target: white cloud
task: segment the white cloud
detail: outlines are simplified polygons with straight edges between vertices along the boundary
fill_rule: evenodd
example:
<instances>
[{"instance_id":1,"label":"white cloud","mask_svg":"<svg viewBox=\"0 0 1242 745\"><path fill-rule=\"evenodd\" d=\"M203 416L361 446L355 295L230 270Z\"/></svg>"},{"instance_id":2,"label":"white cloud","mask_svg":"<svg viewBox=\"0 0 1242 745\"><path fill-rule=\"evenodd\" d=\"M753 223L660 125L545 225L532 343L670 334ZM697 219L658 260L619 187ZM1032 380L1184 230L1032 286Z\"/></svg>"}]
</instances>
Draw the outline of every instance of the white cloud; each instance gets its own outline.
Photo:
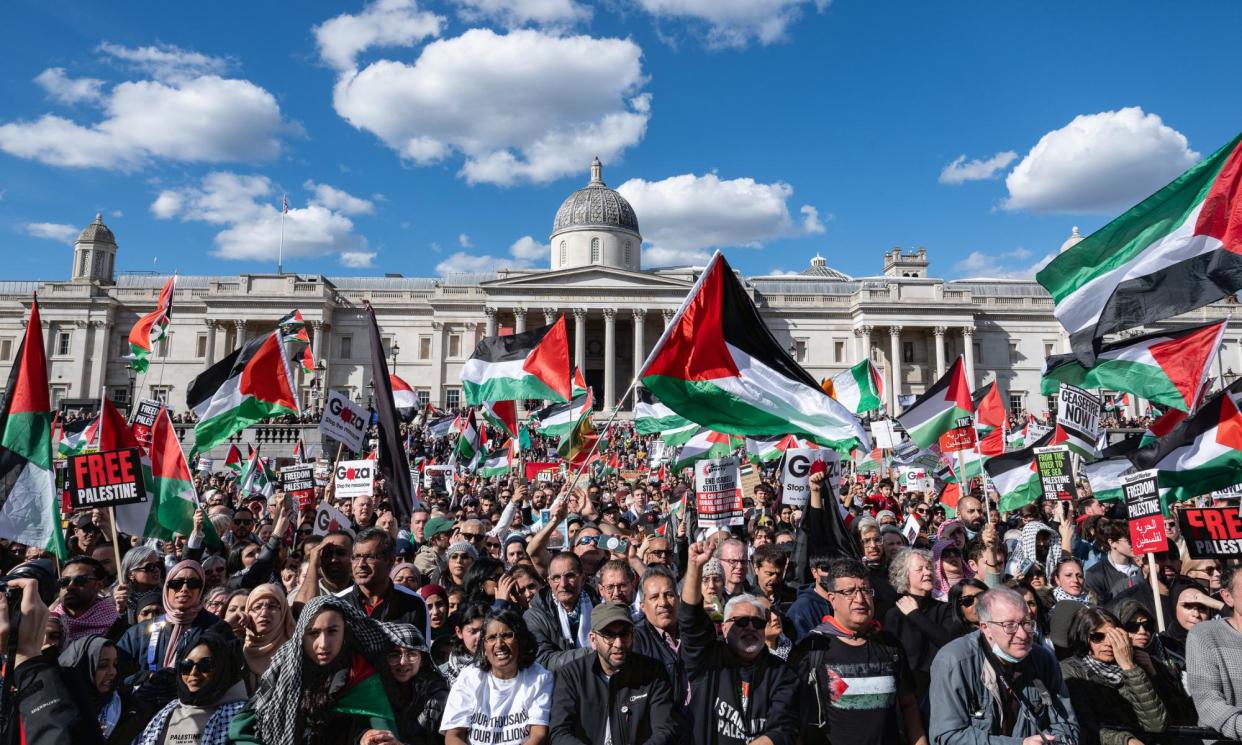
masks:
<instances>
[{"instance_id":1,"label":"white cloud","mask_svg":"<svg viewBox=\"0 0 1242 745\"><path fill-rule=\"evenodd\" d=\"M505 263L503 259L485 255L474 255L459 251L454 253L436 265L436 273L443 275L469 273L482 273L492 271L500 265Z\"/></svg>"},{"instance_id":2,"label":"white cloud","mask_svg":"<svg viewBox=\"0 0 1242 745\"><path fill-rule=\"evenodd\" d=\"M70 105L83 102L96 102L102 100L103 80L92 78L70 78L64 68L47 68L34 78L34 82L41 86L53 100Z\"/></svg>"},{"instance_id":3,"label":"white cloud","mask_svg":"<svg viewBox=\"0 0 1242 745\"><path fill-rule=\"evenodd\" d=\"M510 254L516 259L523 262L535 262L549 257L549 249L547 244L539 241L528 235L520 238L512 244L509 249Z\"/></svg>"},{"instance_id":4,"label":"white cloud","mask_svg":"<svg viewBox=\"0 0 1242 745\"><path fill-rule=\"evenodd\" d=\"M696 32L701 33L707 45L714 47L742 48L754 40L764 45L783 40L788 29L802 14L805 8L813 4L820 13L828 6L829 0L751 0L637 0L643 9L657 18L687 21Z\"/></svg>"},{"instance_id":5,"label":"white cloud","mask_svg":"<svg viewBox=\"0 0 1242 745\"><path fill-rule=\"evenodd\" d=\"M29 235L39 238L53 240L64 243L73 243L81 229L72 225L46 222L33 222L24 224L22 228Z\"/></svg>"},{"instance_id":6,"label":"white cloud","mask_svg":"<svg viewBox=\"0 0 1242 745\"><path fill-rule=\"evenodd\" d=\"M158 218L168 219L176 217L185 222L201 222L220 227L212 254L218 258L255 261L274 261L278 255L282 225L282 213L279 207L279 193L267 177L242 175L228 172L213 172L204 177L200 185L160 192L150 208ZM348 263L365 260L367 240L354 232L354 223L342 212L312 201L304 207L292 207L284 218L283 258L316 257L337 254L346 266L362 266Z\"/></svg>"},{"instance_id":7,"label":"white cloud","mask_svg":"<svg viewBox=\"0 0 1242 745\"><path fill-rule=\"evenodd\" d=\"M994 178L1018 157L1014 151L1004 151L985 159L973 159L967 162L965 154L961 155L943 168L938 180L943 184L957 185L968 181L985 180Z\"/></svg>"},{"instance_id":8,"label":"white cloud","mask_svg":"<svg viewBox=\"0 0 1242 745\"><path fill-rule=\"evenodd\" d=\"M462 248L469 249L475 247L468 234L462 233L458 237L458 243Z\"/></svg>"},{"instance_id":9,"label":"white cloud","mask_svg":"<svg viewBox=\"0 0 1242 745\"><path fill-rule=\"evenodd\" d=\"M358 15L342 14L319 25L314 30L321 57L339 71L351 70L359 53L374 46L408 46L421 40L441 33L445 19L433 13L418 10L416 0L377 0Z\"/></svg>"},{"instance_id":10,"label":"white cloud","mask_svg":"<svg viewBox=\"0 0 1242 745\"><path fill-rule=\"evenodd\" d=\"M341 73L334 88L335 111L357 128L373 133L406 160L419 165L433 164L459 154L465 157L460 172L468 181L508 185L520 182L544 182L585 171L594 155L610 163L643 138L650 113L650 96L641 90L646 81L642 71L640 47L628 40L556 35L537 30L518 30L502 35L487 29L470 29L460 36L428 43L412 64L389 60L378 61L358 71L348 70Z\"/></svg>"},{"instance_id":11,"label":"white cloud","mask_svg":"<svg viewBox=\"0 0 1242 745\"><path fill-rule=\"evenodd\" d=\"M452 0L458 7L458 14L467 22L492 21L509 28L531 24L556 27L572 25L590 19L592 15L591 9L573 0Z\"/></svg>"},{"instance_id":12,"label":"white cloud","mask_svg":"<svg viewBox=\"0 0 1242 745\"><path fill-rule=\"evenodd\" d=\"M304 188L314 192L310 202L349 215L374 213L374 205L371 201L351 195L344 191L326 184L318 183L309 180L304 183Z\"/></svg>"},{"instance_id":13,"label":"white cloud","mask_svg":"<svg viewBox=\"0 0 1242 745\"><path fill-rule=\"evenodd\" d=\"M127 47L103 41L98 47L99 51L161 81L181 81L204 76L219 76L234 66L232 61L188 50L169 44L141 47Z\"/></svg>"},{"instance_id":14,"label":"white cloud","mask_svg":"<svg viewBox=\"0 0 1242 745\"><path fill-rule=\"evenodd\" d=\"M1078 116L1064 127L1045 134L1005 179L1009 195L1002 205L1005 209L1041 212L1065 212L1108 213L1128 208L1163 186L1200 159L1199 153L1190 150L1185 136L1164 124L1158 115L1145 113L1139 106Z\"/></svg>"},{"instance_id":15,"label":"white cloud","mask_svg":"<svg viewBox=\"0 0 1242 745\"><path fill-rule=\"evenodd\" d=\"M1033 264L1025 265L1023 262L1032 256L1032 252L1022 247L1018 247L1009 251L994 253L975 251L953 265L952 270L955 276L962 277L1008 279L1033 279L1036 273L1049 263L1055 257L1055 253L1049 253Z\"/></svg>"},{"instance_id":16,"label":"white cloud","mask_svg":"<svg viewBox=\"0 0 1242 745\"><path fill-rule=\"evenodd\" d=\"M373 261L377 254L376 252L350 251L345 251L340 254L340 263L346 267L355 268L369 268L373 266Z\"/></svg>"},{"instance_id":17,"label":"white cloud","mask_svg":"<svg viewBox=\"0 0 1242 745\"><path fill-rule=\"evenodd\" d=\"M685 174L658 181L631 179L616 189L630 202L639 216L644 238L649 245L644 252L644 266L703 263L710 255L710 249L733 246L758 247L768 240L822 233L824 229L816 209L808 205L799 210L803 220L797 223L790 213L788 202L793 194L793 187L781 182L766 184L747 178L723 180L713 173L703 175Z\"/></svg>"},{"instance_id":18,"label":"white cloud","mask_svg":"<svg viewBox=\"0 0 1242 745\"><path fill-rule=\"evenodd\" d=\"M441 275L465 273L477 273L493 271L499 268L530 268L541 260L547 261L548 255L548 246L527 235L518 239L511 244L508 250L509 258L497 256L472 254L462 251L456 252L437 264L436 271ZM432 250L439 253L439 245L432 243ZM463 243L463 247L470 248L474 246ZM462 237L468 237L463 234L459 238L459 242Z\"/></svg>"}]
</instances>

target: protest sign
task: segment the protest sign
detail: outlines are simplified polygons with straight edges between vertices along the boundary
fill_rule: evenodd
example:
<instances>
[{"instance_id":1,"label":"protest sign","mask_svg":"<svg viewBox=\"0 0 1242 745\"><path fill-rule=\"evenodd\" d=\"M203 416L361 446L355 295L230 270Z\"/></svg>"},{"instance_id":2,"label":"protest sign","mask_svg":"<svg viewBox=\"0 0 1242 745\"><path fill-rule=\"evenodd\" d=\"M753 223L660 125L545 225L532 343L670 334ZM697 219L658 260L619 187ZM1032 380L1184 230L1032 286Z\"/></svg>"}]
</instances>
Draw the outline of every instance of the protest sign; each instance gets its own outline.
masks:
<instances>
[{"instance_id":1,"label":"protest sign","mask_svg":"<svg viewBox=\"0 0 1242 745\"><path fill-rule=\"evenodd\" d=\"M209 473L213 470L214 462L213 458L203 457L199 457L197 464L197 470L202 473Z\"/></svg>"},{"instance_id":2,"label":"protest sign","mask_svg":"<svg viewBox=\"0 0 1242 745\"><path fill-rule=\"evenodd\" d=\"M649 447L648 460L649 464L657 464L665 458L666 452L666 445L663 440L657 439L652 441Z\"/></svg>"},{"instance_id":3,"label":"protest sign","mask_svg":"<svg viewBox=\"0 0 1242 745\"><path fill-rule=\"evenodd\" d=\"M896 434L891 420L884 419L871 422L871 426L874 446L883 449L894 449L898 443L899 439Z\"/></svg>"},{"instance_id":4,"label":"protest sign","mask_svg":"<svg viewBox=\"0 0 1242 745\"><path fill-rule=\"evenodd\" d=\"M1168 551L1168 541L1165 533L1157 480L1156 470L1145 470L1127 476L1123 484L1124 499L1129 523L1130 540L1133 551L1138 554Z\"/></svg>"},{"instance_id":5,"label":"protest sign","mask_svg":"<svg viewBox=\"0 0 1242 745\"><path fill-rule=\"evenodd\" d=\"M340 498L353 498L359 496L369 496L373 494L376 468L376 462L372 460L352 460L339 462L336 466L335 475L335 497Z\"/></svg>"},{"instance_id":6,"label":"protest sign","mask_svg":"<svg viewBox=\"0 0 1242 745\"><path fill-rule=\"evenodd\" d=\"M825 494L834 496L838 493L839 455L836 451L824 448L789 448L785 452L782 462L782 504L794 507L805 507L808 501L810 476L817 470L814 464L822 462L826 477Z\"/></svg>"},{"instance_id":7,"label":"protest sign","mask_svg":"<svg viewBox=\"0 0 1242 745\"><path fill-rule=\"evenodd\" d=\"M144 450L149 450L151 442L151 430L163 405L158 401L148 399L144 399L138 402L133 418L131 429L134 435Z\"/></svg>"},{"instance_id":8,"label":"protest sign","mask_svg":"<svg viewBox=\"0 0 1242 745\"><path fill-rule=\"evenodd\" d=\"M68 459L67 474L70 505L74 510L113 506L146 501L146 493L142 477L142 466L138 447L72 456Z\"/></svg>"},{"instance_id":9,"label":"protest sign","mask_svg":"<svg viewBox=\"0 0 1242 745\"><path fill-rule=\"evenodd\" d=\"M329 390L321 413L320 430L321 434L343 445L352 452L360 452L363 448L368 421L367 410L354 403L342 392L335 390Z\"/></svg>"},{"instance_id":10,"label":"protest sign","mask_svg":"<svg viewBox=\"0 0 1242 745\"><path fill-rule=\"evenodd\" d=\"M1052 430L1052 426L1047 425L1034 421L1030 421L1027 426L1025 442L1032 443L1039 441L1045 434Z\"/></svg>"},{"instance_id":11,"label":"protest sign","mask_svg":"<svg viewBox=\"0 0 1242 745\"><path fill-rule=\"evenodd\" d=\"M950 453L973 449L976 442L976 435L972 417L964 417L958 421L958 426L941 435L939 442L941 453Z\"/></svg>"},{"instance_id":12,"label":"protest sign","mask_svg":"<svg viewBox=\"0 0 1242 745\"><path fill-rule=\"evenodd\" d=\"M694 464L696 492L696 507L699 528L714 527L724 527L743 524L743 508L739 485L739 472L736 458L730 456L724 458L703 460Z\"/></svg>"},{"instance_id":13,"label":"protest sign","mask_svg":"<svg viewBox=\"0 0 1242 745\"><path fill-rule=\"evenodd\" d=\"M1191 559L1236 559L1242 556L1242 517L1235 506L1226 507L1194 507L1181 509L1179 513L1179 522L1181 533L1185 540Z\"/></svg>"},{"instance_id":14,"label":"protest sign","mask_svg":"<svg viewBox=\"0 0 1242 745\"><path fill-rule=\"evenodd\" d=\"M352 522L342 513L324 500L320 502L315 515L313 534L323 536L334 530L341 530L353 535Z\"/></svg>"},{"instance_id":15,"label":"protest sign","mask_svg":"<svg viewBox=\"0 0 1242 745\"><path fill-rule=\"evenodd\" d=\"M907 463L911 461L920 454L920 449L917 444L912 441L909 441L898 444L893 450L893 456L894 460Z\"/></svg>"},{"instance_id":16,"label":"protest sign","mask_svg":"<svg viewBox=\"0 0 1242 745\"><path fill-rule=\"evenodd\" d=\"M559 462L545 461L525 462L525 477L526 481L549 481L553 479L559 466Z\"/></svg>"},{"instance_id":17,"label":"protest sign","mask_svg":"<svg viewBox=\"0 0 1242 745\"><path fill-rule=\"evenodd\" d=\"M310 464L285 467L280 474L281 487L290 497L298 499L298 509L308 509L313 506L315 483L314 466Z\"/></svg>"},{"instance_id":18,"label":"protest sign","mask_svg":"<svg viewBox=\"0 0 1242 745\"><path fill-rule=\"evenodd\" d=\"M1068 500L1074 498L1074 481L1072 464L1069 457L1069 449L1063 445L1035 449L1035 460L1044 497L1049 499Z\"/></svg>"},{"instance_id":19,"label":"protest sign","mask_svg":"<svg viewBox=\"0 0 1242 745\"><path fill-rule=\"evenodd\" d=\"M913 515L909 515L906 520L901 529L902 535L905 537L908 544L913 545L917 539L921 528L919 521Z\"/></svg>"},{"instance_id":20,"label":"protest sign","mask_svg":"<svg viewBox=\"0 0 1242 745\"><path fill-rule=\"evenodd\" d=\"M1064 444L1085 457L1092 458L1098 455L1100 399L1080 388L1062 383L1059 390L1056 426L1065 434Z\"/></svg>"},{"instance_id":21,"label":"protest sign","mask_svg":"<svg viewBox=\"0 0 1242 745\"><path fill-rule=\"evenodd\" d=\"M429 465L424 468L423 477L423 485L425 489L432 489L437 487L444 489L451 478L455 467L451 465Z\"/></svg>"},{"instance_id":22,"label":"protest sign","mask_svg":"<svg viewBox=\"0 0 1242 745\"><path fill-rule=\"evenodd\" d=\"M1237 484L1211 492L1211 497L1215 500L1230 500L1237 499L1242 496L1242 484Z\"/></svg>"}]
</instances>

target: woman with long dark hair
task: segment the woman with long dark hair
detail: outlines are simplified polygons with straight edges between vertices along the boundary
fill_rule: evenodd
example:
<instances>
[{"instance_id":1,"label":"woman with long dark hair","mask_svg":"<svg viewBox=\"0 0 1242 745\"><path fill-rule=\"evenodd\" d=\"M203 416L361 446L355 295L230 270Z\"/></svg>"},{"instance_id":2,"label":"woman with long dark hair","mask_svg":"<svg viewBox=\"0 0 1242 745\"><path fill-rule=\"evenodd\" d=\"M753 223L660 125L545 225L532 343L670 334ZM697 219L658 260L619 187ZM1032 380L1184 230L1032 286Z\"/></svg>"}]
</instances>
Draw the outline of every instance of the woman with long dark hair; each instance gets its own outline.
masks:
<instances>
[{"instance_id":1,"label":"woman with long dark hair","mask_svg":"<svg viewBox=\"0 0 1242 745\"><path fill-rule=\"evenodd\" d=\"M439 730L450 686L431 661L425 639L420 630L411 624L397 623L382 623L388 634L398 641L387 657L389 678L389 696L396 718L400 739L403 745L442 745L444 739Z\"/></svg>"},{"instance_id":2,"label":"woman with long dark hair","mask_svg":"<svg viewBox=\"0 0 1242 745\"><path fill-rule=\"evenodd\" d=\"M463 669L475 662L485 619L493 609L483 603L470 603L450 616L449 623L453 627L453 632L446 661L439 666L439 671L447 680L450 686L454 683ZM451 637L446 637L442 641L447 641Z\"/></svg>"},{"instance_id":3,"label":"woman with long dark hair","mask_svg":"<svg viewBox=\"0 0 1242 745\"><path fill-rule=\"evenodd\" d=\"M1181 725L1196 725L1198 720L1196 710L1182 682L1180 667L1167 655L1157 630L1157 624L1151 612L1142 602L1134 599L1125 599L1117 602L1110 608L1129 637L1135 653L1135 660L1147 670L1151 676L1159 698L1164 702L1170 716L1170 724Z\"/></svg>"},{"instance_id":4,"label":"woman with long dark hair","mask_svg":"<svg viewBox=\"0 0 1242 745\"><path fill-rule=\"evenodd\" d=\"M988 586L980 580L973 578L963 580L951 588L948 594L947 603L952 610L955 627L955 636L963 636L977 629L978 625L977 604L978 596L989 590Z\"/></svg>"}]
</instances>

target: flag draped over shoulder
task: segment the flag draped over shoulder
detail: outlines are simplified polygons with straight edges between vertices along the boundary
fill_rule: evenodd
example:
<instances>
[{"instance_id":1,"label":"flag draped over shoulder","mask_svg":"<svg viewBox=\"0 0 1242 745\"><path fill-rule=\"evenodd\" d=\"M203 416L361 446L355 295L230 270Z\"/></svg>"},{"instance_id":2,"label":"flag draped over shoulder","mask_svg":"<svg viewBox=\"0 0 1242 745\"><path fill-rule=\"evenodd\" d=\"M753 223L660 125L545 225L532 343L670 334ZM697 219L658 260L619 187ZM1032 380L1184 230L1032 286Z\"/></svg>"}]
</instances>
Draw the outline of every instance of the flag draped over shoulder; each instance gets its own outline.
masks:
<instances>
[{"instance_id":1,"label":"flag draped over shoulder","mask_svg":"<svg viewBox=\"0 0 1242 745\"><path fill-rule=\"evenodd\" d=\"M485 337L479 342L470 358L463 367L461 377L466 403L472 406L488 401L543 399L566 402L571 398L572 382L567 329L563 315L554 324L511 335Z\"/></svg>"},{"instance_id":2,"label":"flag draped over shoulder","mask_svg":"<svg viewBox=\"0 0 1242 745\"><path fill-rule=\"evenodd\" d=\"M853 413L858 414L879 409L883 404L883 379L869 358L860 362L849 369L826 380L823 386L823 390Z\"/></svg>"},{"instance_id":3,"label":"flag draped over shoulder","mask_svg":"<svg viewBox=\"0 0 1242 745\"><path fill-rule=\"evenodd\" d=\"M154 348L154 344L165 336L171 317L177 277L175 275L167 281L162 289L155 309L138 320L130 331L129 338L131 367L139 373L147 372L149 364L149 358Z\"/></svg>"},{"instance_id":4,"label":"flag draped over shoulder","mask_svg":"<svg viewBox=\"0 0 1242 745\"><path fill-rule=\"evenodd\" d=\"M366 309L369 331L372 384L374 388L374 401L378 422L377 445L379 470L385 481L385 489L392 512L399 525L408 524L413 510L414 498L408 459L400 429L400 420L395 406L390 374L374 309L368 302Z\"/></svg>"},{"instance_id":5,"label":"flag draped over shoulder","mask_svg":"<svg viewBox=\"0 0 1242 745\"><path fill-rule=\"evenodd\" d=\"M52 422L47 366L38 301L34 297L23 339L13 360L0 412L0 538L47 550L63 560L69 558L61 526L61 516L53 471Z\"/></svg>"},{"instance_id":6,"label":"flag draped over shoulder","mask_svg":"<svg viewBox=\"0 0 1242 745\"><path fill-rule=\"evenodd\" d=\"M1242 134L1149 197L1058 256L1035 276L1052 295L1056 317L1069 334L1074 354L1085 368L1093 367L1104 335L1179 315L1221 299L1242 289Z\"/></svg>"},{"instance_id":7,"label":"flag draped over shoulder","mask_svg":"<svg viewBox=\"0 0 1242 745\"><path fill-rule=\"evenodd\" d=\"M973 398L966 379L964 361L958 356L946 373L897 418L912 440L922 448L929 448L938 441L939 437L950 430L963 426L960 420L972 418L974 410Z\"/></svg>"},{"instance_id":8,"label":"flag draped over shoulder","mask_svg":"<svg viewBox=\"0 0 1242 745\"><path fill-rule=\"evenodd\" d=\"M1057 355L1046 360L1041 389L1045 395L1055 394L1061 382L1084 388L1102 388L1129 392L1154 403L1188 412L1194 408L1206 379L1209 365L1221 342L1227 322L1220 321L1212 323L1157 332L1103 345L1097 352L1095 366L1088 368L1083 366L1074 355Z\"/></svg>"},{"instance_id":9,"label":"flag draped over shoulder","mask_svg":"<svg viewBox=\"0 0 1242 745\"><path fill-rule=\"evenodd\" d=\"M205 453L234 434L258 422L281 416L300 413L292 371L279 330L251 339L192 380L187 391L187 403L196 416L194 452Z\"/></svg>"},{"instance_id":10,"label":"flag draped over shoulder","mask_svg":"<svg viewBox=\"0 0 1242 745\"><path fill-rule=\"evenodd\" d=\"M641 382L669 408L686 419L719 432L745 436L799 434L847 451L855 445L871 447L865 428L853 414L822 391L818 383L791 356L768 329L747 292L722 254L717 251L645 362L640 374Z\"/></svg>"}]
</instances>

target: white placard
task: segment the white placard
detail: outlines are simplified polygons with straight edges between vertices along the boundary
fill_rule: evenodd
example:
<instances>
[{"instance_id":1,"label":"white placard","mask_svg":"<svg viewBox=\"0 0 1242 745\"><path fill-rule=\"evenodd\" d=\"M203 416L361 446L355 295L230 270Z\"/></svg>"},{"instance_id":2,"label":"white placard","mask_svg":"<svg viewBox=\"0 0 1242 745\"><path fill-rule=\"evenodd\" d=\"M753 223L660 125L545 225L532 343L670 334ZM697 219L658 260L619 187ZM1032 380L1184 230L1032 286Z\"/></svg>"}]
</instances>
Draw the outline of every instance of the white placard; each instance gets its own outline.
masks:
<instances>
[{"instance_id":1,"label":"white placard","mask_svg":"<svg viewBox=\"0 0 1242 745\"><path fill-rule=\"evenodd\" d=\"M334 530L343 530L353 536L352 523L343 513L324 501L319 503L314 520L313 534L322 536Z\"/></svg>"},{"instance_id":2,"label":"white placard","mask_svg":"<svg viewBox=\"0 0 1242 745\"><path fill-rule=\"evenodd\" d=\"M796 507L805 507L809 494L809 478L816 469L814 463L823 463L827 481L825 494L834 497L838 492L840 457L835 450L823 448L791 448L786 450L782 463L782 495L781 504Z\"/></svg>"},{"instance_id":3,"label":"white placard","mask_svg":"<svg viewBox=\"0 0 1242 745\"><path fill-rule=\"evenodd\" d=\"M335 473L335 498L352 498L360 496L369 496L373 494L375 473L377 469L376 460L352 460L337 462Z\"/></svg>"},{"instance_id":4,"label":"white placard","mask_svg":"<svg viewBox=\"0 0 1242 745\"><path fill-rule=\"evenodd\" d=\"M918 537L921 526L917 519L913 515L909 515L901 530L909 545L913 546Z\"/></svg>"},{"instance_id":5,"label":"white placard","mask_svg":"<svg viewBox=\"0 0 1242 745\"><path fill-rule=\"evenodd\" d=\"M899 438L896 434L891 420L874 420L871 424L874 446L883 449L893 450L899 442Z\"/></svg>"},{"instance_id":6,"label":"white placard","mask_svg":"<svg viewBox=\"0 0 1242 745\"><path fill-rule=\"evenodd\" d=\"M362 451L369 418L367 410L357 405L341 392L336 390L329 390L321 416L320 433L342 444L349 450L356 453Z\"/></svg>"},{"instance_id":7,"label":"white placard","mask_svg":"<svg viewBox=\"0 0 1242 745\"><path fill-rule=\"evenodd\" d=\"M740 489L740 477L737 459L731 456L726 458L701 460L693 464L696 489L696 508L699 528L739 525L744 524L744 511Z\"/></svg>"}]
</instances>

